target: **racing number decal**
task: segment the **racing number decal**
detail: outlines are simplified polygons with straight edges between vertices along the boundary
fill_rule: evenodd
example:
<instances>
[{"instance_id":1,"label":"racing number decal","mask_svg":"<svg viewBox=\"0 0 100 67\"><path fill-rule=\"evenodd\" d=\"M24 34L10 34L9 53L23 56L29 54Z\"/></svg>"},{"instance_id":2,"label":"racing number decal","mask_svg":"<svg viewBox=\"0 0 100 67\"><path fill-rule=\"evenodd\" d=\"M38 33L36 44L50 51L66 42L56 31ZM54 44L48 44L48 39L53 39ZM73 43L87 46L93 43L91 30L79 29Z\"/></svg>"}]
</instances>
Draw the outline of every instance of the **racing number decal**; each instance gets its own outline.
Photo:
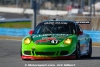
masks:
<instances>
[{"instance_id":1,"label":"racing number decal","mask_svg":"<svg viewBox=\"0 0 100 67\"><path fill-rule=\"evenodd\" d=\"M53 44L56 44L60 41L56 40L51 40L52 45Z\"/></svg>"}]
</instances>

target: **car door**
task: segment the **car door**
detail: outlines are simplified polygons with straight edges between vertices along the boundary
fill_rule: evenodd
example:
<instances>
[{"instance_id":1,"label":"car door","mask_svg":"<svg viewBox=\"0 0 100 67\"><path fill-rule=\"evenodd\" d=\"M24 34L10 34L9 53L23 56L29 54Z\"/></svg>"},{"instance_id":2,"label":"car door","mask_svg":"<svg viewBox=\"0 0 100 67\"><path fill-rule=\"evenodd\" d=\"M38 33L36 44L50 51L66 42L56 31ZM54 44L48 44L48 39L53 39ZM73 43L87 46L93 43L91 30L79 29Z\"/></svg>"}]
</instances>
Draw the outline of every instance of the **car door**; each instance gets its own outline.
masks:
<instances>
[{"instance_id":1,"label":"car door","mask_svg":"<svg viewBox=\"0 0 100 67\"><path fill-rule=\"evenodd\" d=\"M87 52L87 47L86 43L87 43L86 39L86 35L83 33L80 35L78 35L78 39L80 42L80 47L81 55L84 54L88 53ZM79 25L76 25L77 31L78 32L83 32L83 31Z\"/></svg>"}]
</instances>

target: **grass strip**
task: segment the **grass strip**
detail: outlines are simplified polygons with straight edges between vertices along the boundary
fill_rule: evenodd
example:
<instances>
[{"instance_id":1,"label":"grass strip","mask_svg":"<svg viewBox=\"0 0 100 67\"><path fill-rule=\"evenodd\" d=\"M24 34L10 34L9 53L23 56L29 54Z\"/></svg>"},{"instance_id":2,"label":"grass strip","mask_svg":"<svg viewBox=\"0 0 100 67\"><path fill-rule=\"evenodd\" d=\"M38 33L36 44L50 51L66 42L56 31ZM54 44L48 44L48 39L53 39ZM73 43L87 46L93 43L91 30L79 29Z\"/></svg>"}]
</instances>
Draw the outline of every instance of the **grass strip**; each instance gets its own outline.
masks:
<instances>
[{"instance_id":1,"label":"grass strip","mask_svg":"<svg viewBox=\"0 0 100 67\"><path fill-rule=\"evenodd\" d=\"M9 28L31 28L31 22L3 22L5 23L0 23L0 27Z\"/></svg>"}]
</instances>

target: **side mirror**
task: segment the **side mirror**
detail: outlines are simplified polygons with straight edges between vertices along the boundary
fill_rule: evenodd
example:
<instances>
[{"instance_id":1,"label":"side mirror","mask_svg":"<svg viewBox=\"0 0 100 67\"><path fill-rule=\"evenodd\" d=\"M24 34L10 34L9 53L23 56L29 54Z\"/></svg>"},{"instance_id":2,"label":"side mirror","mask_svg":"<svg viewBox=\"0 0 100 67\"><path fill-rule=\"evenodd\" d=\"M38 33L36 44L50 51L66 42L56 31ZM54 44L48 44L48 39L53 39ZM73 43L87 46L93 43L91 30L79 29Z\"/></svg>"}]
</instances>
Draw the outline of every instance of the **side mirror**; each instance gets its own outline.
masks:
<instances>
[{"instance_id":1,"label":"side mirror","mask_svg":"<svg viewBox=\"0 0 100 67\"><path fill-rule=\"evenodd\" d=\"M82 35L83 33L83 31L78 31L77 33L78 35Z\"/></svg>"},{"instance_id":2,"label":"side mirror","mask_svg":"<svg viewBox=\"0 0 100 67\"><path fill-rule=\"evenodd\" d=\"M29 33L31 36L33 34L34 30L30 30Z\"/></svg>"}]
</instances>

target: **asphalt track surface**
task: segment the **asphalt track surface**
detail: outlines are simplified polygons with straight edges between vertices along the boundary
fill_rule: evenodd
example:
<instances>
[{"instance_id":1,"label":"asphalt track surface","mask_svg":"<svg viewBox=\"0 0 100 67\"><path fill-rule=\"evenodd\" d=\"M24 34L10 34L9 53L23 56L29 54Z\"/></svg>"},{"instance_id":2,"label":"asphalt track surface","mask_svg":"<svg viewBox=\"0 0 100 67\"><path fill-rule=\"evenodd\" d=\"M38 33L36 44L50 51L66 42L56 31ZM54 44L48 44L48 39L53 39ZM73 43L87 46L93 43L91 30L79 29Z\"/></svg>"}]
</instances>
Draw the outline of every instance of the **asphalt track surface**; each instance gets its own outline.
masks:
<instances>
[{"instance_id":1,"label":"asphalt track surface","mask_svg":"<svg viewBox=\"0 0 100 67\"><path fill-rule=\"evenodd\" d=\"M21 41L9 40L4 40L0 39L0 67L100 67L100 47L93 47L93 51L92 58L88 59L89 58L84 58L84 57L79 60L34 60L36 61L28 60L27 61L21 60L20 55L20 51Z\"/></svg>"}]
</instances>

